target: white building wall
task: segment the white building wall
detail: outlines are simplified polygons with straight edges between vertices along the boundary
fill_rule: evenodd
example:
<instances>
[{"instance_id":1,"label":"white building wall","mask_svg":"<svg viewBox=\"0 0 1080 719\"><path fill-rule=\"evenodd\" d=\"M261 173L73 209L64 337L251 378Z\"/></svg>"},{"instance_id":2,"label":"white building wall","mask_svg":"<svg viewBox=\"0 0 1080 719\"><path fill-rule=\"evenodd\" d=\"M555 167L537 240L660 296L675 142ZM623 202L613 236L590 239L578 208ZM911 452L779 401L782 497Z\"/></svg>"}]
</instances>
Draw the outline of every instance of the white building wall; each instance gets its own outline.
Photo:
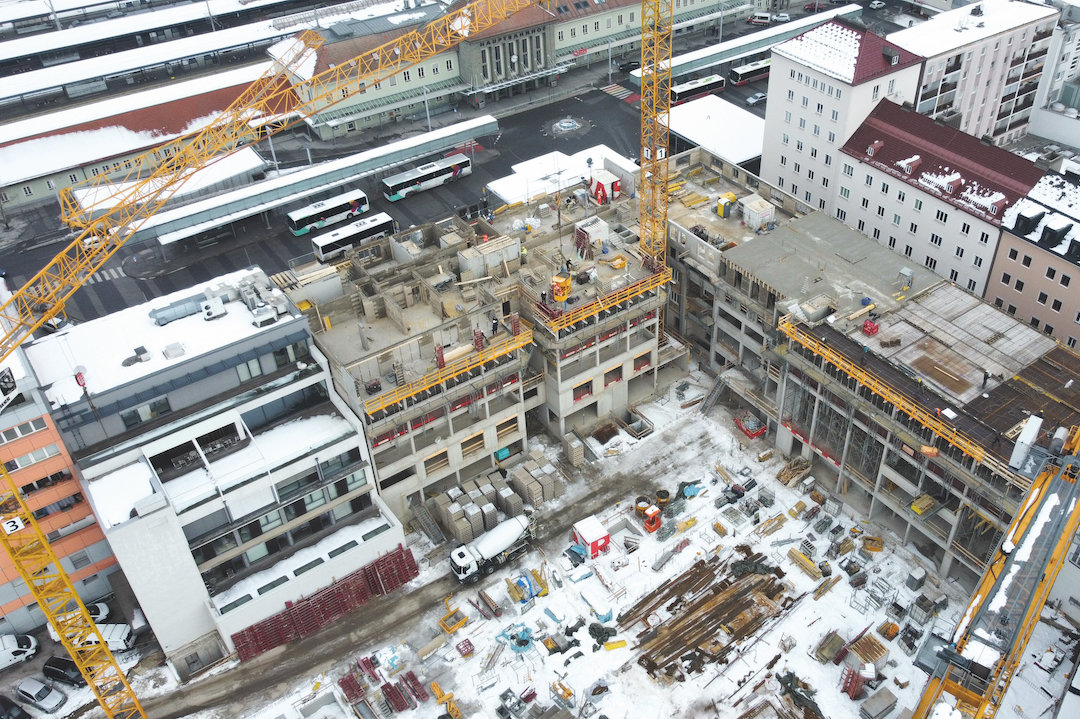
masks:
<instances>
[{"instance_id":1,"label":"white building wall","mask_svg":"<svg viewBox=\"0 0 1080 719\"><path fill-rule=\"evenodd\" d=\"M984 291L1000 235L1000 228L893 176L845 154L841 156L838 178L836 217L847 224L980 297Z\"/></svg>"},{"instance_id":2,"label":"white building wall","mask_svg":"<svg viewBox=\"0 0 1080 719\"><path fill-rule=\"evenodd\" d=\"M791 193L810 208L833 213L836 206L836 181L840 157L838 150L883 97L898 103L913 100L918 85L919 67L914 65L861 84L853 86L788 58L779 53L773 53L769 85L765 137L775 139L765 144L759 176Z\"/></svg>"}]
</instances>

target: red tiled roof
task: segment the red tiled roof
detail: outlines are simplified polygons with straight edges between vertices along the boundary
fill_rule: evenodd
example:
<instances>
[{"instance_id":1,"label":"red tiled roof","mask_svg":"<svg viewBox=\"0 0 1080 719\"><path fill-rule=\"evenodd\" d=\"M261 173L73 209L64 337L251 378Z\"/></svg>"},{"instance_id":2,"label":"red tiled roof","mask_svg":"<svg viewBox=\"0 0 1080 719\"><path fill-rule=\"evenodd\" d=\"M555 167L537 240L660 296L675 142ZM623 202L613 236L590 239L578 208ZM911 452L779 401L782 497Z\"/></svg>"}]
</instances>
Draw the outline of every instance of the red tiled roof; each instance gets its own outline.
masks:
<instances>
[{"instance_id":1,"label":"red tiled roof","mask_svg":"<svg viewBox=\"0 0 1080 719\"><path fill-rule=\"evenodd\" d=\"M996 225L1000 225L1005 209L1027 195L1044 173L1028 160L886 100L882 100L841 148L842 152Z\"/></svg>"},{"instance_id":2,"label":"red tiled roof","mask_svg":"<svg viewBox=\"0 0 1080 719\"><path fill-rule=\"evenodd\" d=\"M1 148L37 139L98 130L111 127L121 127L136 133L149 133L163 142L190 130L193 122L221 112L230 106L249 85L237 85L156 105L49 131L1 144ZM289 92L280 96L281 102L270 110L275 113L286 112L297 105L295 95ZM154 141L146 147L156 147L159 143Z\"/></svg>"},{"instance_id":3,"label":"red tiled roof","mask_svg":"<svg viewBox=\"0 0 1080 719\"><path fill-rule=\"evenodd\" d=\"M858 85L879 77L922 62L922 58L889 42L884 38L865 29L834 20L830 20L799 35L777 46L777 52L807 66L853 85Z\"/></svg>"},{"instance_id":4,"label":"red tiled roof","mask_svg":"<svg viewBox=\"0 0 1080 719\"><path fill-rule=\"evenodd\" d=\"M856 85L912 65L921 64L923 58L896 45L888 42L885 38L872 32L856 29L862 36L852 84ZM897 54L891 57L885 52Z\"/></svg>"}]
</instances>

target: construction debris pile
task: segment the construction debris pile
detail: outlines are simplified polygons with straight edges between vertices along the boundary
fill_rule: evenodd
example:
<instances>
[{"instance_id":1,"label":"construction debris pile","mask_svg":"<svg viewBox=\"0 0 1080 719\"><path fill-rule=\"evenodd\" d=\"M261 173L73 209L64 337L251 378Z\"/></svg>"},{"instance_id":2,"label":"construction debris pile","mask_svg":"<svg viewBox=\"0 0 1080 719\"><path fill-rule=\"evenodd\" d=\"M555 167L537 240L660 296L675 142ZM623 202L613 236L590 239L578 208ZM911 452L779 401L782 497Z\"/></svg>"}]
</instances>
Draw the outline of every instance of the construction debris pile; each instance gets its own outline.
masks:
<instances>
[{"instance_id":1,"label":"construction debris pile","mask_svg":"<svg viewBox=\"0 0 1080 719\"><path fill-rule=\"evenodd\" d=\"M754 553L748 545L738 545L725 561L716 556L695 562L689 569L644 597L618 617L619 629L628 630L640 623L646 628L637 636L641 653L637 661L653 677L684 681L687 673L700 673L706 664L727 662L728 654L794 604L791 587L783 582L784 571L765 563L765 557Z\"/></svg>"}]
</instances>

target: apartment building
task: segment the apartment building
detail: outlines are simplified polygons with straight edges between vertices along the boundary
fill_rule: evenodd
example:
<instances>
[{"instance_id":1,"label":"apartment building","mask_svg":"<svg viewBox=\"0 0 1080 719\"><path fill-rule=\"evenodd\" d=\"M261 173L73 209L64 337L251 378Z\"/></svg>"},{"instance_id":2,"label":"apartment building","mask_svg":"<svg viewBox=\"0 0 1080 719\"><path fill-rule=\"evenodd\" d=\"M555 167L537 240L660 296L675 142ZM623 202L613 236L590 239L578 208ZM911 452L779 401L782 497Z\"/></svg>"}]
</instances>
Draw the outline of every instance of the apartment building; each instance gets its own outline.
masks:
<instances>
[{"instance_id":1,"label":"apartment building","mask_svg":"<svg viewBox=\"0 0 1080 719\"><path fill-rule=\"evenodd\" d=\"M20 349L0 364L0 459L26 502L83 601L90 602L111 592L108 576L118 569L117 563L77 479L73 461L49 413L49 408ZM0 559L0 633L26 633L38 629L45 620L33 596L5 553Z\"/></svg>"},{"instance_id":2,"label":"apartment building","mask_svg":"<svg viewBox=\"0 0 1080 719\"><path fill-rule=\"evenodd\" d=\"M1030 161L887 100L882 100L841 148L837 184L838 193L835 216L852 227L980 297L987 286L1005 214L1037 184L1044 173Z\"/></svg>"},{"instance_id":3,"label":"apartment building","mask_svg":"<svg viewBox=\"0 0 1080 719\"><path fill-rule=\"evenodd\" d=\"M233 635L364 566L402 543L402 526L378 498L363 431L356 416L332 391L327 361L311 341L306 317L256 269L219 277L205 287L180 291L23 345L63 442L75 463L80 492L87 500L166 657L182 677L233 651Z\"/></svg>"},{"instance_id":4,"label":"apartment building","mask_svg":"<svg viewBox=\"0 0 1080 719\"><path fill-rule=\"evenodd\" d=\"M917 87L921 58L869 31L832 20L773 48L764 136L777 139L766 144L761 163L761 178L794 196L808 208L832 213L836 206L839 150L878 102L885 97L898 102L913 100Z\"/></svg>"},{"instance_id":5,"label":"apartment building","mask_svg":"<svg viewBox=\"0 0 1080 719\"><path fill-rule=\"evenodd\" d=\"M926 23L890 34L887 41L924 58L915 107L918 112L939 119L975 137L989 137L995 145L1009 144L1027 133L1038 88L1048 61L1053 68L1055 58L1048 57L1055 26L1062 12L1053 6L1021 0L983 0L932 16Z\"/></svg>"},{"instance_id":6,"label":"apartment building","mask_svg":"<svg viewBox=\"0 0 1080 719\"><path fill-rule=\"evenodd\" d=\"M1080 3L1075 0L1054 0L1051 4L1061 8L1061 16L1054 29L1047 57L1048 66L1044 71L1036 96L1031 118L1030 134L1068 145L1077 145L1076 134L1080 112Z\"/></svg>"},{"instance_id":7,"label":"apartment building","mask_svg":"<svg viewBox=\"0 0 1080 719\"><path fill-rule=\"evenodd\" d=\"M985 298L1011 315L1075 350L1080 339L1080 294L1072 285L1074 278L1080 283L1080 181L1077 177L1048 173L1040 179L1027 195L1007 210L1002 225L1002 238L995 254Z\"/></svg>"}]
</instances>

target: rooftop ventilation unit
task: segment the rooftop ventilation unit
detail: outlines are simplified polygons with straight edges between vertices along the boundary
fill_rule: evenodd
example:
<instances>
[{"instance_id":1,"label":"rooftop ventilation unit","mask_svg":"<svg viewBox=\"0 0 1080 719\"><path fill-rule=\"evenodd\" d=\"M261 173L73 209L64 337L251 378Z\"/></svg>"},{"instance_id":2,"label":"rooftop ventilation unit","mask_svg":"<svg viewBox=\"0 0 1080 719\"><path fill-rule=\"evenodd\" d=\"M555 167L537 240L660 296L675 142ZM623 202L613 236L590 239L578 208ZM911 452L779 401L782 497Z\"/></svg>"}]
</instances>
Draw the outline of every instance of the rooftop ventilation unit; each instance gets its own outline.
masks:
<instances>
[{"instance_id":1,"label":"rooftop ventilation unit","mask_svg":"<svg viewBox=\"0 0 1080 719\"><path fill-rule=\"evenodd\" d=\"M202 303L203 318L208 321L222 317L227 314L227 310L221 297L215 296Z\"/></svg>"},{"instance_id":2,"label":"rooftop ventilation unit","mask_svg":"<svg viewBox=\"0 0 1080 719\"><path fill-rule=\"evenodd\" d=\"M185 354L185 349L183 345L177 341L166 346L163 350L163 354L165 358L170 360L178 358Z\"/></svg>"},{"instance_id":3,"label":"rooftop ventilation unit","mask_svg":"<svg viewBox=\"0 0 1080 719\"><path fill-rule=\"evenodd\" d=\"M252 322L253 326L261 328L274 323L277 319L277 313L272 307L263 304L252 309L253 320Z\"/></svg>"}]
</instances>

